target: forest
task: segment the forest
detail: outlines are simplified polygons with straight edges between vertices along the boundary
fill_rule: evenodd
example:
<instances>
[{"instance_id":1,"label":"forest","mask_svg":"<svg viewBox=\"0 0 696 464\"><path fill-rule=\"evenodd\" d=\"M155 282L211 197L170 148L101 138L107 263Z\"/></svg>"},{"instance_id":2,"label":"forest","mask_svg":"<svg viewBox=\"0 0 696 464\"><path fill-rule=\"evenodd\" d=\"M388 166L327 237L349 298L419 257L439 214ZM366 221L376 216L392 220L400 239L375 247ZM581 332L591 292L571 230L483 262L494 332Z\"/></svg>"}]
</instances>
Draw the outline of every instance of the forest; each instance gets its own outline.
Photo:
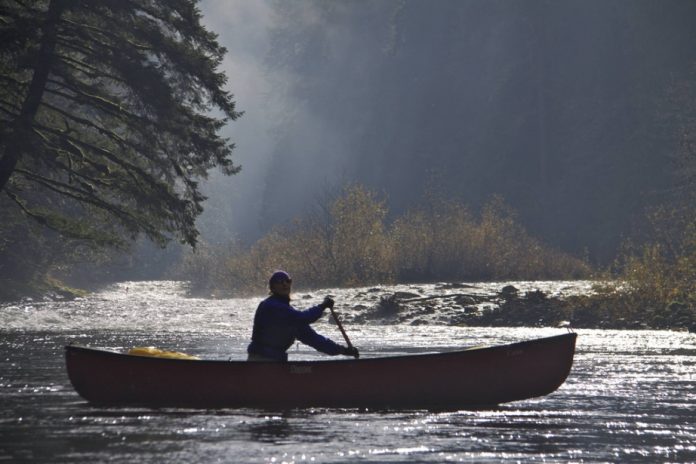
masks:
<instances>
[{"instance_id":1,"label":"forest","mask_svg":"<svg viewBox=\"0 0 696 464\"><path fill-rule=\"evenodd\" d=\"M505 198L529 232L548 243L602 265L612 262L624 239L640 231L648 208L677 200L689 178L684 163L692 165L696 56L694 25L696 4L676 1L596 2L592 1L478 2L443 1L435 8L427 2L283 2L276 6L284 21L274 24L267 64L271 80L290 104L274 133L275 145L265 180L261 224L272 225L302 213L303 205L311 204L324 179L334 174L339 189L347 179L388 195L391 212L400 216L436 185L442 195L478 210L494 194ZM280 197L293 199L291 206L273 200Z\"/></svg>"}]
</instances>

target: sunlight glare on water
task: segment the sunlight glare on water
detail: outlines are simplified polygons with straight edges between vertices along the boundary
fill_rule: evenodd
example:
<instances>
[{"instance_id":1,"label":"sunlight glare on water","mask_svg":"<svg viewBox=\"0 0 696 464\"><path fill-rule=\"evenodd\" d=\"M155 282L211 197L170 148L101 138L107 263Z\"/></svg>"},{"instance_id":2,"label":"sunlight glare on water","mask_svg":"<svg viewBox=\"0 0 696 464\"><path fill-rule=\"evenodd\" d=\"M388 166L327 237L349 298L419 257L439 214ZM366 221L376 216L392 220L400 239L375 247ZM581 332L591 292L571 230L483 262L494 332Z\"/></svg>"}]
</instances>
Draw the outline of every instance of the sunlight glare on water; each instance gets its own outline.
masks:
<instances>
[{"instance_id":1,"label":"sunlight glare on water","mask_svg":"<svg viewBox=\"0 0 696 464\"><path fill-rule=\"evenodd\" d=\"M94 408L76 394L66 378L62 351L64 344L73 343L123 350L133 346L159 346L213 359L244 359L254 311L260 298L215 300L186 297L186 285L175 282L127 282L73 302L24 302L0 307L2 331L0 349L0 460L15 462L337 462L356 461L379 462L696 462L696 336L684 332L580 330L573 372L559 390L546 397L504 405L491 411L423 411L305 409L286 411L262 411L250 409L197 410L169 408ZM447 351L470 346L506 343L564 333L564 328L470 328L436 324L416 325L369 323L345 325L347 332L364 357ZM298 308L318 303L328 292L336 297L338 312L350 311L355 305L372 305L381 294L408 291L427 295L454 290L428 285L300 292L294 297ZM301 345L290 348L290 359L324 359L322 355ZM586 283L547 283L549 291L568 292L588 290ZM325 318L315 325L319 332L341 342L340 332ZM502 284L486 284L466 291L496 292ZM540 288L543 283L529 283L529 288Z\"/></svg>"}]
</instances>

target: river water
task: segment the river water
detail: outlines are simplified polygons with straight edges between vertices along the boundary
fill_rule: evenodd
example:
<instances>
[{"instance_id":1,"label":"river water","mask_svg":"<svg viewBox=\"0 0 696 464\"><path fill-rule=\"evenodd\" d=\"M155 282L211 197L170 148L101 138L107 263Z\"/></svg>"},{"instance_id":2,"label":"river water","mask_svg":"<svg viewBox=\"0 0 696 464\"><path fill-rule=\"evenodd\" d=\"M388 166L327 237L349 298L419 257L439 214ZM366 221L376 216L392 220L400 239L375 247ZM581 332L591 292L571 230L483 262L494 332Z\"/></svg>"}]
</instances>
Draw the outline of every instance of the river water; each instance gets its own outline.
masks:
<instances>
[{"instance_id":1,"label":"river water","mask_svg":"<svg viewBox=\"0 0 696 464\"><path fill-rule=\"evenodd\" d=\"M466 411L309 409L285 411L242 409L205 410L91 407L71 388L64 368L63 345L73 343L121 350L144 345L176 350L214 359L243 359L257 298L220 300L187 298L181 282L130 282L117 285L83 299L69 302L26 301L0 307L0 462L94 463L323 462L696 462L696 335L683 332L580 330L574 366L565 385L547 397L503 405L494 410ZM347 331L364 358L449 350L475 345L505 343L564 333L562 328L467 328L440 324L434 322L420 325L367 323L346 325ZM371 305L382 292L409 291L427 295L448 291L444 286L425 285L369 289L333 290L339 310ZM519 289L527 285L553 293L583 291L583 283L516 283ZM325 292L296 295L296 306L309 306L320 301ZM322 356L300 346L291 348L290 359L317 359ZM334 325L319 320L316 330L340 342L341 335ZM504 284L476 286L475 291L490 292Z\"/></svg>"}]
</instances>

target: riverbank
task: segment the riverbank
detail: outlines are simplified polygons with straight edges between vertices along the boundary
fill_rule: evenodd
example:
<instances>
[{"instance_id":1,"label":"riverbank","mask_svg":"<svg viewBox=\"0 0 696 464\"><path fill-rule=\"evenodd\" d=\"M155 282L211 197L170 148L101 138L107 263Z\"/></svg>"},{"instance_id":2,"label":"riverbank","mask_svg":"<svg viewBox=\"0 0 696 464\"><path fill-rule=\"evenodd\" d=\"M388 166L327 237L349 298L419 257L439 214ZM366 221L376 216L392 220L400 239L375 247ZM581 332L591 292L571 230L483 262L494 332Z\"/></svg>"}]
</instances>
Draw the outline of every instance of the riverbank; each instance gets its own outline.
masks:
<instances>
[{"instance_id":1,"label":"riverbank","mask_svg":"<svg viewBox=\"0 0 696 464\"><path fill-rule=\"evenodd\" d=\"M514 285L504 285L495 293L486 293L466 291L476 287L463 284L449 284L449 288L461 288L459 292L428 295L406 292L399 292L383 295L371 306L358 305L344 315L346 320L356 323L376 323L422 325L432 323L476 327L562 327L590 329L646 329L688 331L696 334L696 310L684 304L673 303L666 308L657 308L654 302L640 302L628 291L609 286L596 286L586 293L575 292L569 295L557 295L537 289L522 291Z\"/></svg>"},{"instance_id":2,"label":"riverbank","mask_svg":"<svg viewBox=\"0 0 696 464\"><path fill-rule=\"evenodd\" d=\"M71 287L60 281L50 277L39 280L25 281L21 281L9 279L2 279L0 287L0 304L5 303L10 303L27 299L41 301L68 301L83 297L89 294L89 290Z\"/></svg>"}]
</instances>

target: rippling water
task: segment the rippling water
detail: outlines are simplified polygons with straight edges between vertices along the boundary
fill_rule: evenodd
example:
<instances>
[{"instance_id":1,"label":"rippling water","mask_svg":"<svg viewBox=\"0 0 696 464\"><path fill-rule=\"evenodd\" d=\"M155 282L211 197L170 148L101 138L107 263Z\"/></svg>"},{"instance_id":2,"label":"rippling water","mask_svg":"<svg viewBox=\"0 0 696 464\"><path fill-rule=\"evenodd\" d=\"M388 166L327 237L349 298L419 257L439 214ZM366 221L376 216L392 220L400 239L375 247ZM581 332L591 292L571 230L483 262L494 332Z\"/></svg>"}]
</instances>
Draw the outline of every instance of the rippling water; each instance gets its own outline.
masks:
<instances>
[{"instance_id":1,"label":"rippling water","mask_svg":"<svg viewBox=\"0 0 696 464\"><path fill-rule=\"evenodd\" d=\"M151 345L218 359L243 359L257 299L208 300L186 298L182 285L172 282L124 283L84 299L71 302L28 302L0 307L0 462L159 462L569 462L696 462L696 335L681 332L580 330L574 367L566 383L551 396L510 404L489 411L381 411L314 409L270 412L250 409L201 410L91 407L73 391L65 372L62 347L71 342L115 349ZM473 345L505 343L561 333L560 329L476 329L435 325L366 325L347 326L351 339L365 357L449 350ZM341 305L370 304L366 292L331 290ZM582 291L585 283L527 283L557 293ZM315 359L322 356L300 347L291 350L292 359ZM322 321L316 325L319 331L340 341L336 327ZM434 286L421 286L417 289L426 293L445 291ZM320 300L322 293L307 295L307 306ZM402 287L384 287L381 292L414 289ZM482 285L477 291L488 292L495 290Z\"/></svg>"}]
</instances>

